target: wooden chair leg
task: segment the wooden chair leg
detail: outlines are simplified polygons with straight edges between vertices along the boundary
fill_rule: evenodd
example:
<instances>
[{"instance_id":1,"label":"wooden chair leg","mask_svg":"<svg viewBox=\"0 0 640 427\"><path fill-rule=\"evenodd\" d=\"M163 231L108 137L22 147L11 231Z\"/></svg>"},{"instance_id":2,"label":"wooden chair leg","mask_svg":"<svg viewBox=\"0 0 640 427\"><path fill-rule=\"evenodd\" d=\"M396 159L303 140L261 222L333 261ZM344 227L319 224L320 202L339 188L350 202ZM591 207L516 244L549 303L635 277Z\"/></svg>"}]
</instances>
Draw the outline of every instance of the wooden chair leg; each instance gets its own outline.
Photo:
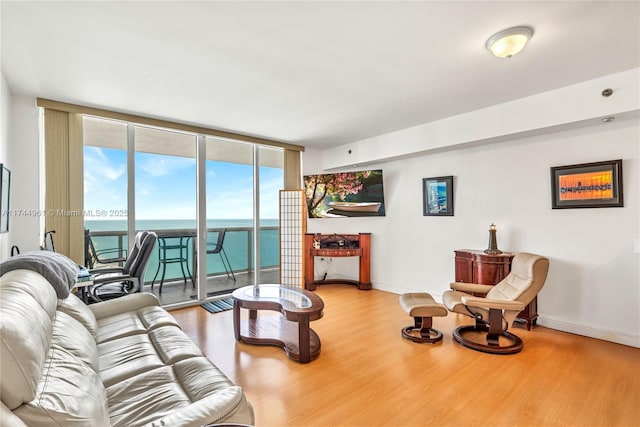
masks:
<instances>
[{"instance_id":1,"label":"wooden chair leg","mask_svg":"<svg viewBox=\"0 0 640 427\"><path fill-rule=\"evenodd\" d=\"M478 351L493 354L503 354L505 355L519 353L523 347L523 342L521 338L507 331L503 324L502 311L491 309L489 312L489 322L476 320L475 325L467 325L456 328L453 332L453 337L456 342L468 348ZM479 333L486 333L486 344L477 341L476 335ZM502 337L508 343L500 345L499 339Z\"/></svg>"},{"instance_id":2,"label":"wooden chair leg","mask_svg":"<svg viewBox=\"0 0 640 427\"><path fill-rule=\"evenodd\" d=\"M419 329L420 335L423 338L430 338L431 334L430 332L432 328L433 321L432 317L415 317L415 323L416 329Z\"/></svg>"},{"instance_id":3,"label":"wooden chair leg","mask_svg":"<svg viewBox=\"0 0 640 427\"><path fill-rule=\"evenodd\" d=\"M405 338L417 343L435 343L440 341L444 338L441 332L432 328L433 321L432 317L414 317L414 326L409 326L402 329L402 336ZM420 336L419 337L412 334L413 331L418 331Z\"/></svg>"},{"instance_id":4,"label":"wooden chair leg","mask_svg":"<svg viewBox=\"0 0 640 427\"><path fill-rule=\"evenodd\" d=\"M489 318L487 338L487 343L492 346L499 346L499 338L502 334L504 332L502 324L502 310L490 309L489 312Z\"/></svg>"}]
</instances>

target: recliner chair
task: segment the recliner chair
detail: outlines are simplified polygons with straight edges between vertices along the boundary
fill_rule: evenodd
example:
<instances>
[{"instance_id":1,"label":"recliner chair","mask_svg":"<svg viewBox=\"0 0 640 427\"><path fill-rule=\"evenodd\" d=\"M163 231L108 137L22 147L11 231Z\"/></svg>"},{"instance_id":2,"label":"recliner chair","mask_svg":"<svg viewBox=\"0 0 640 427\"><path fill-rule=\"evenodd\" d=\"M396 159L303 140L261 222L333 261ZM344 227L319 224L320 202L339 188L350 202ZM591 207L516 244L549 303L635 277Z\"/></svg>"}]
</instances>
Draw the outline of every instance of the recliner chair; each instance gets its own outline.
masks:
<instances>
[{"instance_id":1,"label":"recliner chair","mask_svg":"<svg viewBox=\"0 0 640 427\"><path fill-rule=\"evenodd\" d=\"M456 328L453 333L454 339L462 345L475 350L495 354L515 354L523 349L523 340L507 330L516 317L539 292L545 283L549 266L549 260L544 257L529 253L517 253L513 259L510 273L500 282L494 286L478 284L455 282L450 284L451 290L443 292L443 302L449 311L473 317L475 321L475 325L466 325ZM475 296L471 294L481 294L485 296ZM486 336L486 343L481 340Z\"/></svg>"},{"instance_id":2,"label":"recliner chair","mask_svg":"<svg viewBox=\"0 0 640 427\"><path fill-rule=\"evenodd\" d=\"M90 270L90 274L93 275L93 286L91 286L89 293L91 298L95 301L101 301L116 298L128 294L138 292L144 284L144 277L150 257L157 239L156 232L142 231L137 233L133 244L126 261L122 267L107 267Z\"/></svg>"}]
</instances>

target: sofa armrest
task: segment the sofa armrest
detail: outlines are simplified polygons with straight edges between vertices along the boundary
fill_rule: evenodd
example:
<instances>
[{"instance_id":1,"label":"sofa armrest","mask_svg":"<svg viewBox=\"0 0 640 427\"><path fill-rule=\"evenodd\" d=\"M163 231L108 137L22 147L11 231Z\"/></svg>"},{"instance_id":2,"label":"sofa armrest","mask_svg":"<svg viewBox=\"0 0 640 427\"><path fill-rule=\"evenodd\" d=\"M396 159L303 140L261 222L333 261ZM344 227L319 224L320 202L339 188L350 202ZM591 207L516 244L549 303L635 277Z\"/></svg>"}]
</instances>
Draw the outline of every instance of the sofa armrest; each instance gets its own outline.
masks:
<instances>
[{"instance_id":1,"label":"sofa armrest","mask_svg":"<svg viewBox=\"0 0 640 427\"><path fill-rule=\"evenodd\" d=\"M29 427L23 421L10 410L8 408L3 402L0 402L0 425L7 427Z\"/></svg>"},{"instance_id":2,"label":"sofa armrest","mask_svg":"<svg viewBox=\"0 0 640 427\"><path fill-rule=\"evenodd\" d=\"M481 297L463 296L462 299L463 304L469 306L487 309L493 309L506 310L521 311L527 306L523 302L517 301L501 300L489 299Z\"/></svg>"},{"instance_id":3,"label":"sofa armrest","mask_svg":"<svg viewBox=\"0 0 640 427\"><path fill-rule=\"evenodd\" d=\"M122 274L123 273L123 269L124 268L115 266L116 267L100 267L93 269L89 270L89 273L93 275L98 275L114 273L118 273Z\"/></svg>"},{"instance_id":4,"label":"sofa armrest","mask_svg":"<svg viewBox=\"0 0 640 427\"><path fill-rule=\"evenodd\" d=\"M118 314L128 312L135 311L148 306L158 306L160 305L159 301L155 295L150 293L135 293L126 296L90 305L88 306L93 312L97 320Z\"/></svg>"},{"instance_id":5,"label":"sofa armrest","mask_svg":"<svg viewBox=\"0 0 640 427\"><path fill-rule=\"evenodd\" d=\"M185 407L176 409L167 413L164 417L147 424L148 427L170 426L175 427L185 427L198 425L217 426L253 426L255 421L253 408L246 398L241 388L237 386L233 386L220 390L213 394L196 401Z\"/></svg>"},{"instance_id":6,"label":"sofa armrest","mask_svg":"<svg viewBox=\"0 0 640 427\"><path fill-rule=\"evenodd\" d=\"M490 291L494 286L490 285L477 284L473 283L457 282L453 282L449 285L451 289L468 293L480 293L484 295Z\"/></svg>"}]
</instances>

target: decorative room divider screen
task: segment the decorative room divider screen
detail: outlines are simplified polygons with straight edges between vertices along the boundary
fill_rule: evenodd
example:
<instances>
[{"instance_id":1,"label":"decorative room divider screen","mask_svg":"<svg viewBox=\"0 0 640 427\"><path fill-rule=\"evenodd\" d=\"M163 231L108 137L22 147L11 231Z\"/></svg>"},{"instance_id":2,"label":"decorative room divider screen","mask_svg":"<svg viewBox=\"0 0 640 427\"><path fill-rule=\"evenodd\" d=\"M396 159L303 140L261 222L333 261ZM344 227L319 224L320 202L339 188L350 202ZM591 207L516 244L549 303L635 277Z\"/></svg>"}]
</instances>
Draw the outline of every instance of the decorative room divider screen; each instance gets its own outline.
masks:
<instances>
[{"instance_id":1,"label":"decorative room divider screen","mask_svg":"<svg viewBox=\"0 0 640 427\"><path fill-rule=\"evenodd\" d=\"M280 239L280 284L287 286L294 286L304 288L304 237L307 227L307 217L305 192L302 190L280 190L279 197L279 217Z\"/></svg>"}]
</instances>

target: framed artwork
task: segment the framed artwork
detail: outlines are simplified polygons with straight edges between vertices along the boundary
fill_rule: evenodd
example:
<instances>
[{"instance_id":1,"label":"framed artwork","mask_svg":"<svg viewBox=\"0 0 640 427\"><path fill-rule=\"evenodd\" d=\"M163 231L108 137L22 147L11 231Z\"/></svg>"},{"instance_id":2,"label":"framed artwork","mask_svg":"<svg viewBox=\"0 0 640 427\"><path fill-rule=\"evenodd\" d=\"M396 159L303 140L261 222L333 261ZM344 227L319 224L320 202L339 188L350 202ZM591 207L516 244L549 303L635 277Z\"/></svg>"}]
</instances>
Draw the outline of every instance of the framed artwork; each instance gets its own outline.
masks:
<instances>
[{"instance_id":1,"label":"framed artwork","mask_svg":"<svg viewBox=\"0 0 640 427\"><path fill-rule=\"evenodd\" d=\"M423 216L454 216L453 185L453 176L442 176L444 177L423 178Z\"/></svg>"},{"instance_id":2,"label":"framed artwork","mask_svg":"<svg viewBox=\"0 0 640 427\"><path fill-rule=\"evenodd\" d=\"M552 209L577 208L623 207L622 159L598 162L561 166L551 168L552 204Z\"/></svg>"},{"instance_id":3,"label":"framed artwork","mask_svg":"<svg viewBox=\"0 0 640 427\"><path fill-rule=\"evenodd\" d=\"M9 208L9 201L10 193L9 195L10 185L10 171L2 164L0 164L0 233L4 233L8 232L10 211Z\"/></svg>"}]
</instances>

